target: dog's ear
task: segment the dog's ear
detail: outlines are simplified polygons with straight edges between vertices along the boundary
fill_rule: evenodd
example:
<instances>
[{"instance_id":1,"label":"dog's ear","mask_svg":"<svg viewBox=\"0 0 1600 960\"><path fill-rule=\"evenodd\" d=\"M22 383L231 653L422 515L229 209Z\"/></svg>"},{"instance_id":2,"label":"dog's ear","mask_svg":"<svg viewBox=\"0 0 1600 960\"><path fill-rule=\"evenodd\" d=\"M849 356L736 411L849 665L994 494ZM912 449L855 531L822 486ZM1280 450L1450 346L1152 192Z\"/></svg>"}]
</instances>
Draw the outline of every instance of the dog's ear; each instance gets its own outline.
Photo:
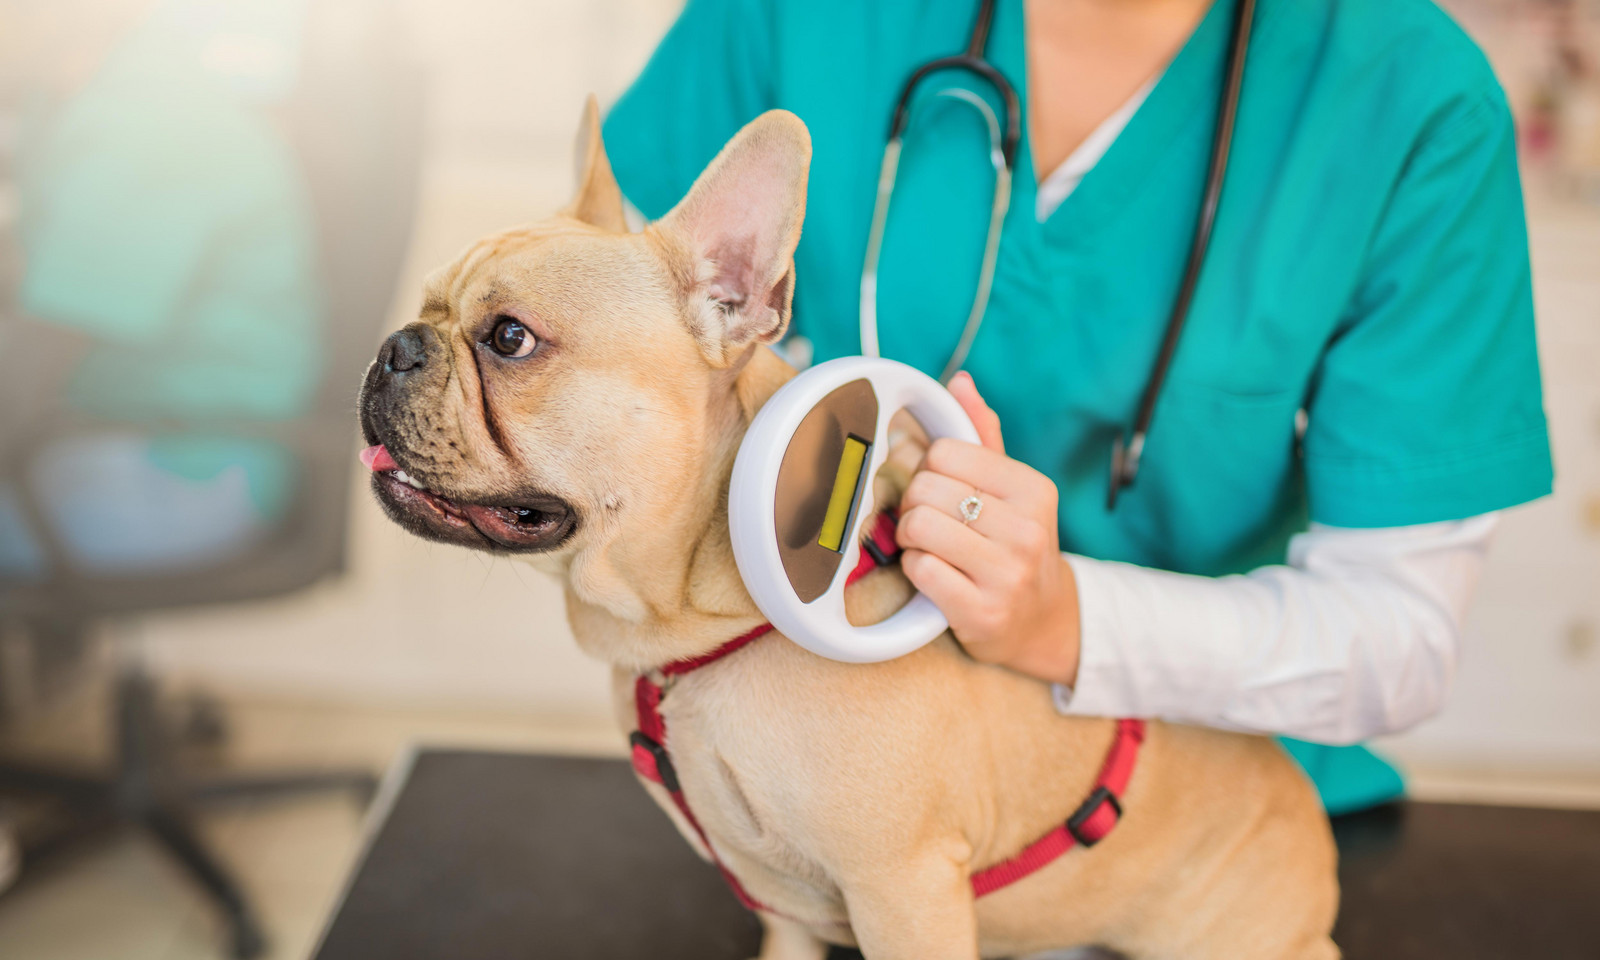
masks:
<instances>
[{"instance_id":1,"label":"dog's ear","mask_svg":"<svg viewBox=\"0 0 1600 960\"><path fill-rule=\"evenodd\" d=\"M790 318L794 281L793 257L803 223L811 145L806 125L792 113L774 109L755 119L728 143L699 178L683 201L656 225L662 233L678 241L689 261L681 276L688 289L690 325L706 356L715 366L726 367L738 361L752 344L778 341Z\"/></svg>"},{"instance_id":2,"label":"dog's ear","mask_svg":"<svg viewBox=\"0 0 1600 960\"><path fill-rule=\"evenodd\" d=\"M622 196L606 155L601 133L601 119L596 98L591 94L587 99L577 138L576 149L577 195L563 214L604 229L619 232L627 232Z\"/></svg>"}]
</instances>

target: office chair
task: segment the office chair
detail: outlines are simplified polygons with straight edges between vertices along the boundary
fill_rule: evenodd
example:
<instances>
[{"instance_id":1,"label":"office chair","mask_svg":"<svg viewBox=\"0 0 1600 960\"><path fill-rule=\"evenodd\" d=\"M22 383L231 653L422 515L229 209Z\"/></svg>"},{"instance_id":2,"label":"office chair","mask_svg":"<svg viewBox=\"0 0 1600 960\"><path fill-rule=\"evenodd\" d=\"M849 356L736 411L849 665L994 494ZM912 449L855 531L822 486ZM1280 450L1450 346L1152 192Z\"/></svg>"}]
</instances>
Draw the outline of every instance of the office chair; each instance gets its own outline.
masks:
<instances>
[{"instance_id":1,"label":"office chair","mask_svg":"<svg viewBox=\"0 0 1600 960\"><path fill-rule=\"evenodd\" d=\"M296 90L274 118L297 155L315 212L324 311L325 372L310 410L294 420L267 422L198 417L188 422L116 424L39 404L39 398L56 396L82 338L54 334L8 377L0 404L25 416L0 415L0 480L19 496L22 517L43 556L44 577L0 583L0 624L66 646L78 645L94 626L149 611L240 602L299 591L343 569L355 443L355 393L385 321L409 238L418 186L422 95L420 69L394 52L402 47L391 8L377 0L326 0L313 8L338 34L306 41ZM291 453L296 469L291 502L280 522L237 554L207 566L145 575L100 575L76 565L29 488L28 468L44 447L65 437L115 430L181 431L198 429L230 436L273 440ZM233 957L258 957L266 942L254 912L225 865L203 845L193 823L195 807L208 801L272 796L337 787L369 796L375 784L369 772L314 772L205 779L187 778L175 763L175 736L158 711L156 684L136 663L117 677L112 711L115 758L110 770L87 772L0 760L0 789L66 801L81 830L122 822L147 829L205 889L227 917ZM30 350L24 335L10 338L8 347Z\"/></svg>"}]
</instances>

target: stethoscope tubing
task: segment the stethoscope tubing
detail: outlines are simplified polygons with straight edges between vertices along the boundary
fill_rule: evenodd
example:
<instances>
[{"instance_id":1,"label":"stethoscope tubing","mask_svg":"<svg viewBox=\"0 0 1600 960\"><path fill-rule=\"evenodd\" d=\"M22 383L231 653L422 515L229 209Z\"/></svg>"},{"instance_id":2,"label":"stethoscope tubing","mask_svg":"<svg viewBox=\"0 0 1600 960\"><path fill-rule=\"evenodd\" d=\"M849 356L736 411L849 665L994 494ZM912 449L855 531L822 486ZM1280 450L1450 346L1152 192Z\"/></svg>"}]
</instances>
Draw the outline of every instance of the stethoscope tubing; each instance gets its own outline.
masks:
<instances>
[{"instance_id":1,"label":"stethoscope tubing","mask_svg":"<svg viewBox=\"0 0 1600 960\"><path fill-rule=\"evenodd\" d=\"M989 103L970 91L940 91L970 102L984 114L990 125L995 182L989 226L976 294L960 338L939 379L946 384L964 364L984 318L993 283L1004 220L1009 209L1017 153L1021 138L1021 100L1001 71L983 58L994 13L994 0L981 0L967 49L963 54L935 59L915 69L902 86L890 122L889 134L880 169L861 282L860 324L862 355L880 356L877 322L878 267L889 209L902 155L914 92L926 77L945 70L968 72L990 84L1003 103L1006 115L1003 133ZM1234 9L1222 95L1213 134L1204 191L1182 277L1160 345L1130 429L1114 436L1106 507L1114 511L1120 490L1133 484L1139 470L1149 428L1191 308L1212 239L1231 152L1255 10L1256 0L1238 0Z\"/></svg>"},{"instance_id":2,"label":"stethoscope tubing","mask_svg":"<svg viewBox=\"0 0 1600 960\"><path fill-rule=\"evenodd\" d=\"M1107 497L1107 511L1114 509L1121 489L1132 485L1138 474L1145 443L1162 390L1185 325L1209 249L1227 171L1238 110L1256 0L1241 0L1236 4L1225 71L1225 83L1214 130L1203 197L1182 278L1157 355L1143 391L1132 428L1126 439L1120 433L1113 442L1110 482Z\"/></svg>"},{"instance_id":3,"label":"stethoscope tubing","mask_svg":"<svg viewBox=\"0 0 1600 960\"><path fill-rule=\"evenodd\" d=\"M1013 169L1021 138L1021 114L1020 99L1009 82L997 68L982 58L964 54L933 60L919 67L904 84L891 119L889 137L891 141L902 139L909 121L911 97L924 78L934 73L949 70L969 72L987 81L1001 97L1006 111L1006 122L1002 145L1006 168Z\"/></svg>"},{"instance_id":4,"label":"stethoscope tubing","mask_svg":"<svg viewBox=\"0 0 1600 960\"><path fill-rule=\"evenodd\" d=\"M990 214L977 288L963 331L939 378L946 385L963 366L983 320L993 283L1003 225L1010 206L1013 167L1005 161L1002 149L998 146L990 151L995 178ZM895 137L887 144L881 166L861 281L860 330L862 355L874 357L881 355L877 332L877 292L878 266L889 206L903 148L903 138ZM998 124L987 104L970 91L955 89L940 93L972 102L984 115L994 130ZM997 133L991 138L994 145L1001 142Z\"/></svg>"}]
</instances>

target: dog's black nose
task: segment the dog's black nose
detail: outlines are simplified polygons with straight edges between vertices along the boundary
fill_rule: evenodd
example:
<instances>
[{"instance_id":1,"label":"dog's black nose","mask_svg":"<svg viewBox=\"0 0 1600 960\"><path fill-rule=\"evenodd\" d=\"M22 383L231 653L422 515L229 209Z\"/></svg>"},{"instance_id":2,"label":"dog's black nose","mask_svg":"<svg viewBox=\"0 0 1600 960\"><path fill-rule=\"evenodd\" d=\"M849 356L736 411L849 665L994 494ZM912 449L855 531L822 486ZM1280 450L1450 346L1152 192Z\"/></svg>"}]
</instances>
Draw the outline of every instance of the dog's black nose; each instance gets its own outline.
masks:
<instances>
[{"instance_id":1,"label":"dog's black nose","mask_svg":"<svg viewBox=\"0 0 1600 960\"><path fill-rule=\"evenodd\" d=\"M422 336L413 327L409 326L391 335L380 348L378 360L387 373L404 373L423 366L425 362L426 347Z\"/></svg>"}]
</instances>

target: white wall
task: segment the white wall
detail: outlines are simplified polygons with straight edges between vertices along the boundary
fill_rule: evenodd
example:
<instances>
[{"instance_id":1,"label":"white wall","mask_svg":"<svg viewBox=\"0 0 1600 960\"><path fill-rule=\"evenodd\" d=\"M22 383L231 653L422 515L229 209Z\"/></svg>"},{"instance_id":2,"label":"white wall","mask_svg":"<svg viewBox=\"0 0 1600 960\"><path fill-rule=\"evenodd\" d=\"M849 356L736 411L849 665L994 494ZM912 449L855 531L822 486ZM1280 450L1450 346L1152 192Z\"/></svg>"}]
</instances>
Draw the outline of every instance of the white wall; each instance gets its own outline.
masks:
<instances>
[{"instance_id":1,"label":"white wall","mask_svg":"<svg viewBox=\"0 0 1600 960\"><path fill-rule=\"evenodd\" d=\"M351 574L302 596L248 607L154 618L144 628L157 661L174 673L262 693L551 714L607 724L604 669L578 655L564 624L559 591L539 574L513 563L414 540L380 517L361 480L356 501ZM1454 697L1444 715L1392 744L1396 751L1427 764L1600 771L1600 376L1600 210L1550 200L1537 184L1530 188L1536 280L1549 411L1558 461L1557 496L1508 513L1475 609ZM571 138L583 95L594 90L608 103L633 75L676 10L676 0L410 0L407 7L420 50L433 72L421 217L394 318L397 325L415 314L421 276L483 233L548 213L564 202L570 181Z\"/></svg>"}]
</instances>

